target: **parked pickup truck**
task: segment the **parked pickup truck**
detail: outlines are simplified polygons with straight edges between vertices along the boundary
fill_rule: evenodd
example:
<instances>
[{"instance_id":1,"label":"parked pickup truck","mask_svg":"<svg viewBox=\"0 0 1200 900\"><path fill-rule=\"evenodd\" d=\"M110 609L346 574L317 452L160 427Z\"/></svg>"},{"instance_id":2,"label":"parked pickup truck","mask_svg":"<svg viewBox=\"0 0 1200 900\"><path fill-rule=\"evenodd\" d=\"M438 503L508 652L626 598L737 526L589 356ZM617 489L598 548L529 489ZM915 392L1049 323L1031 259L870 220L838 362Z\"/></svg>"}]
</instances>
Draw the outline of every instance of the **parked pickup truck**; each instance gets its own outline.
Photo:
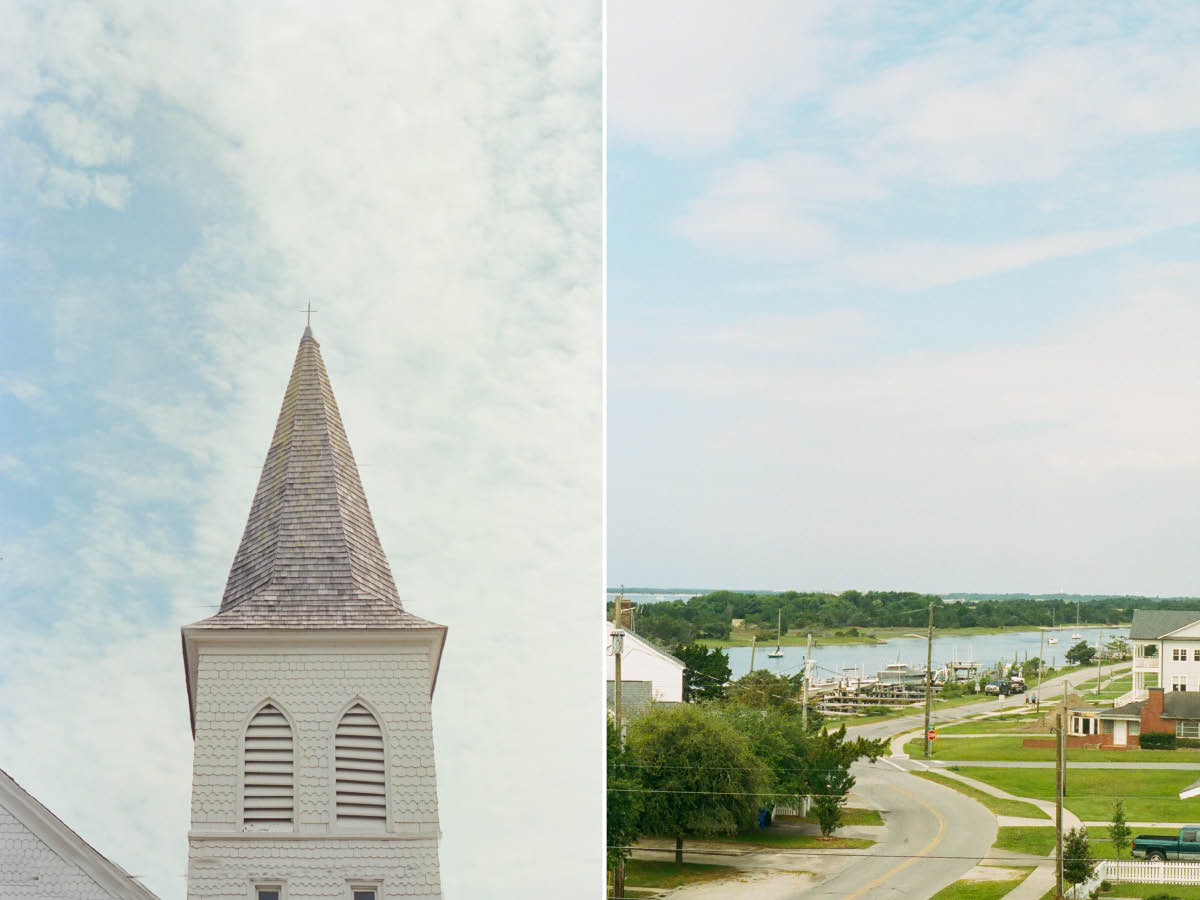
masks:
<instances>
[{"instance_id":1,"label":"parked pickup truck","mask_svg":"<svg viewBox=\"0 0 1200 900\"><path fill-rule=\"evenodd\" d=\"M1194 826L1182 827L1177 837L1158 835L1139 835L1134 838L1131 849L1131 855L1135 857L1143 857L1150 860L1200 859L1200 827Z\"/></svg>"}]
</instances>

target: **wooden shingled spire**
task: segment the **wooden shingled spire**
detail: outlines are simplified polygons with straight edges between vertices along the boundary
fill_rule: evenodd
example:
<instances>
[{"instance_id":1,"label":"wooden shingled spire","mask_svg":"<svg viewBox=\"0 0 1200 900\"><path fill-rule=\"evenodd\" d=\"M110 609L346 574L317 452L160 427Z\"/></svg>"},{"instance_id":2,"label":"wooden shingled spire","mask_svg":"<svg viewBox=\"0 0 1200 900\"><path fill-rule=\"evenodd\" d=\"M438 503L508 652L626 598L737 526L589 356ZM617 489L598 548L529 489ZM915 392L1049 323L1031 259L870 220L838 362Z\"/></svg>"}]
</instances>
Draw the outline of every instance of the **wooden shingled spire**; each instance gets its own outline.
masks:
<instances>
[{"instance_id":1,"label":"wooden shingled spire","mask_svg":"<svg viewBox=\"0 0 1200 900\"><path fill-rule=\"evenodd\" d=\"M309 326L305 328L244 532L227 581L219 614L196 624L201 627L428 627L433 624L404 612L384 553L379 540L319 348Z\"/></svg>"}]
</instances>

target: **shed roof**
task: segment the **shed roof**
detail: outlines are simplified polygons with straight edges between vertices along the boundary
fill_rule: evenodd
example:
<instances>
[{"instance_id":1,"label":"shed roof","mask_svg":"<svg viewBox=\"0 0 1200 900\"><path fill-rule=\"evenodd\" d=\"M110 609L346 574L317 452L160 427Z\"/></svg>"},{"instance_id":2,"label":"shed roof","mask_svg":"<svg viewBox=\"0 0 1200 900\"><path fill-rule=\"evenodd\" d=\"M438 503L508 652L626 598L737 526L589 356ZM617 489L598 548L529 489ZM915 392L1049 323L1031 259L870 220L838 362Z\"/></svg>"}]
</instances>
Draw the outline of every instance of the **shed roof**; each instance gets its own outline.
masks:
<instances>
[{"instance_id":1,"label":"shed roof","mask_svg":"<svg viewBox=\"0 0 1200 900\"><path fill-rule=\"evenodd\" d=\"M1102 719L1127 719L1140 720L1141 712L1147 701L1141 700L1128 703L1110 710L1102 711L1098 717Z\"/></svg>"},{"instance_id":2,"label":"shed roof","mask_svg":"<svg viewBox=\"0 0 1200 900\"><path fill-rule=\"evenodd\" d=\"M1134 640L1154 640L1200 620L1200 611L1176 610L1136 609L1134 613L1130 629L1130 638Z\"/></svg>"},{"instance_id":3,"label":"shed roof","mask_svg":"<svg viewBox=\"0 0 1200 900\"><path fill-rule=\"evenodd\" d=\"M317 341L308 326L303 333L241 541L231 568L218 614L194 624L191 628L442 628L404 611L372 518Z\"/></svg>"}]
</instances>

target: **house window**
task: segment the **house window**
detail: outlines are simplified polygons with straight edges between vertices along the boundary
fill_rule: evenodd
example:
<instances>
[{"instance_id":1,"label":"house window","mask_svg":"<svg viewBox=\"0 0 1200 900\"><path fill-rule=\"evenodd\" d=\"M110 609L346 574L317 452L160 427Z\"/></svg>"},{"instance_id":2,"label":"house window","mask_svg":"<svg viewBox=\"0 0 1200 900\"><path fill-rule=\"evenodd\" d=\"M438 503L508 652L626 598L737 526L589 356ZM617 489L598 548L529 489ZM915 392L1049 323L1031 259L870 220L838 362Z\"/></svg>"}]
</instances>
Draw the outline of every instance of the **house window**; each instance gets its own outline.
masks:
<instances>
[{"instance_id":1,"label":"house window","mask_svg":"<svg viewBox=\"0 0 1200 900\"><path fill-rule=\"evenodd\" d=\"M1193 649L1193 661L1200 662L1200 648L1195 648L1197 649Z\"/></svg>"},{"instance_id":2,"label":"house window","mask_svg":"<svg viewBox=\"0 0 1200 900\"><path fill-rule=\"evenodd\" d=\"M379 895L382 884L382 880L373 882L357 883L351 882L349 885L349 892L346 896L348 900L378 900Z\"/></svg>"},{"instance_id":3,"label":"house window","mask_svg":"<svg viewBox=\"0 0 1200 900\"><path fill-rule=\"evenodd\" d=\"M352 892L352 900L377 900L377 891L373 888L364 888L366 889L355 888Z\"/></svg>"},{"instance_id":4,"label":"house window","mask_svg":"<svg viewBox=\"0 0 1200 900\"><path fill-rule=\"evenodd\" d=\"M282 889L281 885L272 885L268 886L256 886L254 896L256 900L281 900L282 896Z\"/></svg>"},{"instance_id":5,"label":"house window","mask_svg":"<svg viewBox=\"0 0 1200 900\"><path fill-rule=\"evenodd\" d=\"M1157 645L1151 644L1143 644L1138 646L1139 654L1140 656L1148 658L1157 657L1158 653L1158 649Z\"/></svg>"},{"instance_id":6,"label":"house window","mask_svg":"<svg viewBox=\"0 0 1200 900\"><path fill-rule=\"evenodd\" d=\"M1187 738L1200 738L1200 722L1175 722L1175 733L1176 737Z\"/></svg>"},{"instance_id":7,"label":"house window","mask_svg":"<svg viewBox=\"0 0 1200 900\"><path fill-rule=\"evenodd\" d=\"M1186 661L1187 658L1186 649L1180 648L1172 648L1172 661Z\"/></svg>"},{"instance_id":8,"label":"house window","mask_svg":"<svg viewBox=\"0 0 1200 900\"><path fill-rule=\"evenodd\" d=\"M1184 675L1172 675L1172 691L1187 691L1187 677Z\"/></svg>"}]
</instances>

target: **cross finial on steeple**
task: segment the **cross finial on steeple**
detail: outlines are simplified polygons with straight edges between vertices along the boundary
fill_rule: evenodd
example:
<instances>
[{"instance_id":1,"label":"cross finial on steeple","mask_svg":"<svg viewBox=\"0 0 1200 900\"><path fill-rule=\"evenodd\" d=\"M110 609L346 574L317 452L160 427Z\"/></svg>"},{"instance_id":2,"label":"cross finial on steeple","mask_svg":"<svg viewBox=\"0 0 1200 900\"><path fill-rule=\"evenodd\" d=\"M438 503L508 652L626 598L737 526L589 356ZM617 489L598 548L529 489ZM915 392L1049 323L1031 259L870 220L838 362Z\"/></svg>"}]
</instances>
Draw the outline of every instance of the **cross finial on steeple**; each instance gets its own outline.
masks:
<instances>
[{"instance_id":1,"label":"cross finial on steeple","mask_svg":"<svg viewBox=\"0 0 1200 900\"><path fill-rule=\"evenodd\" d=\"M312 310L311 301L309 301L306 306L305 313L306 311L306 326L304 334L305 337L311 337L311 313L318 310Z\"/></svg>"}]
</instances>

